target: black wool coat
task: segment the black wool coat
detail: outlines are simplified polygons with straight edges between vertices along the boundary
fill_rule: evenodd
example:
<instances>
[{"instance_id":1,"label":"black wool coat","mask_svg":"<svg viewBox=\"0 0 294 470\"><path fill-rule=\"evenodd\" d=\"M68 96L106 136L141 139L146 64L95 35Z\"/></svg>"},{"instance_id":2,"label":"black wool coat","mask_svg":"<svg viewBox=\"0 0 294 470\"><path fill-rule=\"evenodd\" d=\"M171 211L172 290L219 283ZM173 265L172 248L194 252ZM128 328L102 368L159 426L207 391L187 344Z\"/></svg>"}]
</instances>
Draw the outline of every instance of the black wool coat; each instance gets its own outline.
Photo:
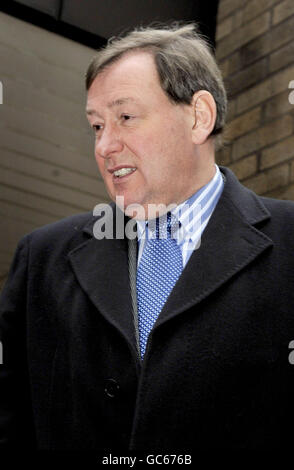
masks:
<instances>
[{"instance_id":1,"label":"black wool coat","mask_svg":"<svg viewBox=\"0 0 294 470\"><path fill-rule=\"evenodd\" d=\"M241 185L230 170L220 167L227 180L220 200L203 234L200 248L195 250L160 314L149 339L144 360L140 361L136 345L128 265L128 243L126 239L98 240L93 236L93 225L96 219L91 213L74 216L35 230L20 241L8 280L2 294L0 316L0 338L3 348L3 362L0 366L0 447L76 450L120 449L145 450L175 450L256 448L260 449L287 448L292 440L291 428L294 418L294 368L290 356L290 343L294 337L294 203L259 197Z\"/></svg>"}]
</instances>

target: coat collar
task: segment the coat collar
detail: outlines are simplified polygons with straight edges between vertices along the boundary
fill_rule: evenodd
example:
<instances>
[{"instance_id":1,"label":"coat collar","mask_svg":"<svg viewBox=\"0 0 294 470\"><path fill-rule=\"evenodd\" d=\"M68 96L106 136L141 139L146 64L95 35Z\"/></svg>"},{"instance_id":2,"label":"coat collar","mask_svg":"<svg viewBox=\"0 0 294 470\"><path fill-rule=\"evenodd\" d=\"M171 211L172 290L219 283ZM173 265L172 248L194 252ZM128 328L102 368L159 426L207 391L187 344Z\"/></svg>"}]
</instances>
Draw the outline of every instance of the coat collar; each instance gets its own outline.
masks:
<instances>
[{"instance_id":1,"label":"coat collar","mask_svg":"<svg viewBox=\"0 0 294 470\"><path fill-rule=\"evenodd\" d=\"M238 272L242 270L265 250L270 248L273 244L271 240L257 228L258 223L263 222L270 218L270 214L257 195L240 184L232 172L224 167L220 167L226 181L219 201L202 236L200 248L194 251L173 290L157 320L155 328L176 315L197 304L218 289L233 276ZM117 238L97 240L93 235L93 219L84 228L85 233L90 236L87 241L69 253L70 263L81 286L99 311L126 339L133 353L136 354L136 342L131 293L128 268L128 242L126 238L121 239ZM122 234L128 219L112 203L108 217L114 218L114 234ZM118 215L118 223L113 215Z\"/></svg>"},{"instance_id":2,"label":"coat collar","mask_svg":"<svg viewBox=\"0 0 294 470\"><path fill-rule=\"evenodd\" d=\"M104 219L106 224L113 225L114 239L103 239L99 240L94 236L95 228L95 224L99 223L100 217L93 218L86 224L83 230L87 236L87 240L70 252L68 256L75 275L81 287L98 310L105 318L110 323L122 334L127 341L133 355L137 356L135 333L132 311L132 301L129 278L128 265L128 240L125 238L120 238L124 232L124 230L127 219L124 215L114 204L106 205L107 209L107 214ZM104 213L100 215L104 218Z\"/></svg>"},{"instance_id":3,"label":"coat collar","mask_svg":"<svg viewBox=\"0 0 294 470\"><path fill-rule=\"evenodd\" d=\"M233 276L242 270L265 250L273 245L273 241L256 227L260 222L264 222L270 218L270 214L257 195L243 186L229 169L220 166L220 168L225 177L225 183L223 192L207 226L203 233L200 246L192 255L166 303L155 325L158 326L167 320L197 304L218 289Z\"/></svg>"}]
</instances>

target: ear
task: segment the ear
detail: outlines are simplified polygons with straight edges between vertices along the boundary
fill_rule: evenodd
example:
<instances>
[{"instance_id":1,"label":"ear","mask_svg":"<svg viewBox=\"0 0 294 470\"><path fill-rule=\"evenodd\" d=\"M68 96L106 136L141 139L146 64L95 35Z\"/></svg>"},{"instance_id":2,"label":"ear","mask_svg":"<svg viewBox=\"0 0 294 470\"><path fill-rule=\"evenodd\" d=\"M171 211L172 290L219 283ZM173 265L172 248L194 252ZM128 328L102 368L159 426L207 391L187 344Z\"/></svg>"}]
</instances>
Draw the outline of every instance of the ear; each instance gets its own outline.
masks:
<instances>
[{"instance_id":1,"label":"ear","mask_svg":"<svg viewBox=\"0 0 294 470\"><path fill-rule=\"evenodd\" d=\"M207 139L211 133L214 127L217 113L215 101L211 93L205 90L200 90L194 94L192 100L191 104L193 117L192 140L194 144L200 145L204 143Z\"/></svg>"}]
</instances>

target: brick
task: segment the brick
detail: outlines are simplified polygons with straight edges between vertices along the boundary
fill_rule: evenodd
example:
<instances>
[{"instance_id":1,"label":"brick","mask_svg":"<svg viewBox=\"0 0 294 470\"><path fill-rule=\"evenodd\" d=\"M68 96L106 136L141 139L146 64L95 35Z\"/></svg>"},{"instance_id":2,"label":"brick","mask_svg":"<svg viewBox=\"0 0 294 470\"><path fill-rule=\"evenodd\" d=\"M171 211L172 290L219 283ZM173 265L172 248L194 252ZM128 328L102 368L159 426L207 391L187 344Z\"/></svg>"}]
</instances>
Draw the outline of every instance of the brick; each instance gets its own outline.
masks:
<instances>
[{"instance_id":1,"label":"brick","mask_svg":"<svg viewBox=\"0 0 294 470\"><path fill-rule=\"evenodd\" d=\"M239 52L241 57L241 67L244 67L275 50L276 50L290 41L294 38L294 17L290 17L287 21L272 28L267 32L249 43L241 47Z\"/></svg>"},{"instance_id":2,"label":"brick","mask_svg":"<svg viewBox=\"0 0 294 470\"><path fill-rule=\"evenodd\" d=\"M262 13L266 10L270 8L276 3L277 3L277 0L251 0L246 3L243 10L243 24L246 23Z\"/></svg>"},{"instance_id":3,"label":"brick","mask_svg":"<svg viewBox=\"0 0 294 470\"><path fill-rule=\"evenodd\" d=\"M240 28L243 24L243 9L238 9L234 14L233 26L233 30Z\"/></svg>"},{"instance_id":4,"label":"brick","mask_svg":"<svg viewBox=\"0 0 294 470\"><path fill-rule=\"evenodd\" d=\"M274 145L269 148L264 150L261 155L260 166L261 169L265 169L275 165L279 163L284 162L294 157L294 136L291 136Z\"/></svg>"},{"instance_id":5,"label":"brick","mask_svg":"<svg viewBox=\"0 0 294 470\"><path fill-rule=\"evenodd\" d=\"M216 53L217 57L219 60L227 56L234 51L250 41L256 37L262 34L269 29L270 23L270 13L266 11L266 13L258 17L249 23L234 31L228 36L219 41Z\"/></svg>"},{"instance_id":6,"label":"brick","mask_svg":"<svg viewBox=\"0 0 294 470\"><path fill-rule=\"evenodd\" d=\"M9 262L11 255L5 250L6 251L0 251L0 262ZM3 250L3 248L1 249ZM1 212L2 214L2 211Z\"/></svg>"},{"instance_id":7,"label":"brick","mask_svg":"<svg viewBox=\"0 0 294 470\"><path fill-rule=\"evenodd\" d=\"M231 146L227 145L226 145L216 152L216 161L218 165L227 165L229 164L231 160L230 155L231 157Z\"/></svg>"},{"instance_id":8,"label":"brick","mask_svg":"<svg viewBox=\"0 0 294 470\"><path fill-rule=\"evenodd\" d=\"M6 282L8 275L8 270L5 272L1 271L2 275L1 273L0 284L0 290L2 290Z\"/></svg>"},{"instance_id":9,"label":"brick","mask_svg":"<svg viewBox=\"0 0 294 470\"><path fill-rule=\"evenodd\" d=\"M285 188L270 192L270 193L266 195L268 196L283 200L294 200L294 184L290 185Z\"/></svg>"},{"instance_id":10,"label":"brick","mask_svg":"<svg viewBox=\"0 0 294 470\"><path fill-rule=\"evenodd\" d=\"M229 15L238 8L242 6L243 2L242 0L221 0L219 1L218 12L218 21L222 21L221 20Z\"/></svg>"},{"instance_id":11,"label":"brick","mask_svg":"<svg viewBox=\"0 0 294 470\"><path fill-rule=\"evenodd\" d=\"M248 90L239 95L237 99L236 112L240 113L280 93L288 88L289 82L293 79L294 75L294 65L280 72L279 72L265 80L261 83L254 86Z\"/></svg>"},{"instance_id":12,"label":"brick","mask_svg":"<svg viewBox=\"0 0 294 470\"><path fill-rule=\"evenodd\" d=\"M290 42L294 37L294 17L290 17L288 20L270 29L269 31L243 46L238 50L233 53L226 59L222 59L221 63L224 63L225 77L242 69L258 59L278 49L282 46ZM219 45L217 40L217 50ZM284 60L287 60L286 56Z\"/></svg>"},{"instance_id":13,"label":"brick","mask_svg":"<svg viewBox=\"0 0 294 470\"><path fill-rule=\"evenodd\" d=\"M240 48L238 52L240 56L240 68L245 67L264 56L271 51L273 46L271 41L272 29L268 32Z\"/></svg>"},{"instance_id":14,"label":"brick","mask_svg":"<svg viewBox=\"0 0 294 470\"><path fill-rule=\"evenodd\" d=\"M221 72L223 79L227 76L229 75L229 62L230 61L227 60L223 61L218 64L221 71Z\"/></svg>"},{"instance_id":15,"label":"brick","mask_svg":"<svg viewBox=\"0 0 294 470\"><path fill-rule=\"evenodd\" d=\"M273 13L273 24L276 24L282 21L291 15L294 15L294 4L293 0L285 0L274 8Z\"/></svg>"},{"instance_id":16,"label":"brick","mask_svg":"<svg viewBox=\"0 0 294 470\"><path fill-rule=\"evenodd\" d=\"M225 62L227 63L226 68L227 75L236 73L236 72L242 68L242 61L241 57L240 50L232 54Z\"/></svg>"},{"instance_id":17,"label":"brick","mask_svg":"<svg viewBox=\"0 0 294 470\"><path fill-rule=\"evenodd\" d=\"M258 155L254 154L230 165L230 169L234 172L238 179L242 181L243 180L248 177L251 176L257 172L257 156Z\"/></svg>"},{"instance_id":18,"label":"brick","mask_svg":"<svg viewBox=\"0 0 294 470\"><path fill-rule=\"evenodd\" d=\"M3 284L2 277L5 280L8 276L10 265L12 263L1 263L0 266L0 277L1 275L0 284L0 291L4 286L4 282Z\"/></svg>"},{"instance_id":19,"label":"brick","mask_svg":"<svg viewBox=\"0 0 294 470\"><path fill-rule=\"evenodd\" d=\"M291 163L290 168L290 180L291 182L294 181L294 159Z\"/></svg>"},{"instance_id":20,"label":"brick","mask_svg":"<svg viewBox=\"0 0 294 470\"><path fill-rule=\"evenodd\" d=\"M228 77L225 81L225 85L230 97L258 82L262 81L267 75L267 59L265 58L247 67L238 73Z\"/></svg>"},{"instance_id":21,"label":"brick","mask_svg":"<svg viewBox=\"0 0 294 470\"><path fill-rule=\"evenodd\" d=\"M288 163L283 165L279 166L272 169L266 172L265 173L269 189L271 190L282 186L286 186L289 182L289 167Z\"/></svg>"},{"instance_id":22,"label":"brick","mask_svg":"<svg viewBox=\"0 0 294 470\"><path fill-rule=\"evenodd\" d=\"M236 99L232 99L232 97L228 102L227 120L227 122L229 122L233 120L235 116L236 112Z\"/></svg>"},{"instance_id":23,"label":"brick","mask_svg":"<svg viewBox=\"0 0 294 470\"><path fill-rule=\"evenodd\" d=\"M281 115L293 110L293 105L290 104L289 97L290 89L288 89L275 96L264 104L264 116L266 120L272 119L277 117L277 116Z\"/></svg>"},{"instance_id":24,"label":"brick","mask_svg":"<svg viewBox=\"0 0 294 470\"><path fill-rule=\"evenodd\" d=\"M261 173L256 176L245 181L243 181L243 184L248 188L260 195L265 193L267 189L266 178L264 173Z\"/></svg>"},{"instance_id":25,"label":"brick","mask_svg":"<svg viewBox=\"0 0 294 470\"><path fill-rule=\"evenodd\" d=\"M262 148L286 137L290 135L293 131L293 118L287 114L280 119L273 121L266 125L240 138L234 142L232 156L233 160L237 160L243 156L257 151Z\"/></svg>"},{"instance_id":26,"label":"brick","mask_svg":"<svg viewBox=\"0 0 294 470\"><path fill-rule=\"evenodd\" d=\"M231 16L220 22L217 24L216 39L217 41L229 34L231 33L233 26L233 17Z\"/></svg>"},{"instance_id":27,"label":"brick","mask_svg":"<svg viewBox=\"0 0 294 470\"><path fill-rule=\"evenodd\" d=\"M276 51L271 54L269 60L269 71L270 73L282 68L289 64L293 63L294 57L294 41L291 41L290 43Z\"/></svg>"},{"instance_id":28,"label":"brick","mask_svg":"<svg viewBox=\"0 0 294 470\"><path fill-rule=\"evenodd\" d=\"M259 125L261 116L261 108L259 107L247 112L247 113L236 118L228 124L228 128L227 132L229 140L235 139L257 127Z\"/></svg>"},{"instance_id":29,"label":"brick","mask_svg":"<svg viewBox=\"0 0 294 470\"><path fill-rule=\"evenodd\" d=\"M261 173L243 182L244 185L255 192L259 194L264 194L270 191L287 185L289 181L289 165L283 165L272 169L266 172Z\"/></svg>"}]
</instances>

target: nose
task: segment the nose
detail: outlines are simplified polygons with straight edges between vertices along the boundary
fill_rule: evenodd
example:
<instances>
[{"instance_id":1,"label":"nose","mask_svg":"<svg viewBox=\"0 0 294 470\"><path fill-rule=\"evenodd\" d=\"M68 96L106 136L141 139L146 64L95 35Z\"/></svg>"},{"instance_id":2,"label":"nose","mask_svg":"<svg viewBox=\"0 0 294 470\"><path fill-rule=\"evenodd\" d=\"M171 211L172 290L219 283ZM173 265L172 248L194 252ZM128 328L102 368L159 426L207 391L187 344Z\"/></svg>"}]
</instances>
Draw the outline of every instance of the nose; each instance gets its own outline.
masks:
<instances>
[{"instance_id":1,"label":"nose","mask_svg":"<svg viewBox=\"0 0 294 470\"><path fill-rule=\"evenodd\" d=\"M102 131L100 136L96 138L95 149L95 154L96 158L98 157L107 158L111 157L113 153L117 153L121 152L123 148L123 144L120 136L114 126L106 126Z\"/></svg>"}]
</instances>

